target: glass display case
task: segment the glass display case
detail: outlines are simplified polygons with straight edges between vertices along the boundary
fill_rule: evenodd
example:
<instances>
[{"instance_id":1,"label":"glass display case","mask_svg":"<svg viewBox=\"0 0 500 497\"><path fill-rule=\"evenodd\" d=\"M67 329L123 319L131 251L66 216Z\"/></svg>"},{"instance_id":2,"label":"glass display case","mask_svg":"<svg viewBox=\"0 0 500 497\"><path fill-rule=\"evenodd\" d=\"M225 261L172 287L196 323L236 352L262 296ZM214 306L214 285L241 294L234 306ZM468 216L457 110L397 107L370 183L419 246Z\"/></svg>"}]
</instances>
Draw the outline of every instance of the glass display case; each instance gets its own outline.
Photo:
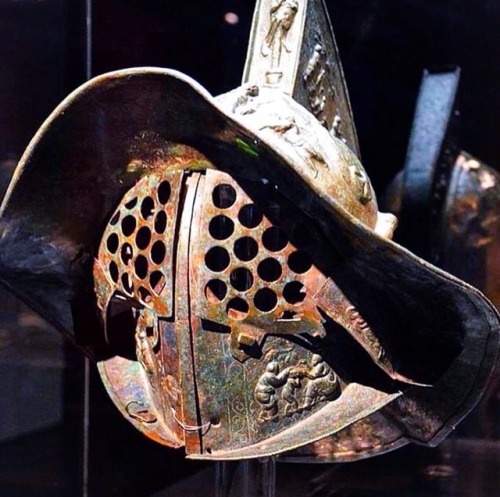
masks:
<instances>
[{"instance_id":1,"label":"glass display case","mask_svg":"<svg viewBox=\"0 0 500 497\"><path fill-rule=\"evenodd\" d=\"M275 485L272 490L257 490L251 481L265 463L210 463L185 460L183 451L165 448L138 434L117 412L101 384L94 364L39 316L6 289L0 288L1 309L0 316L0 494L5 497L142 496L146 497L216 495L221 497L265 495L366 497L415 496L494 497L500 486L500 370L498 366L482 401L449 439L435 449L413 446L367 460L340 464L308 464L277 459ZM0 195L4 195L16 164L29 141L46 117L66 95L92 76L124 67L153 66L173 68L190 75L216 95L240 85L255 0L234 0L183 2L179 0L0 0ZM490 0L460 1L404 0L392 3L375 0L327 0L327 4L344 65L364 163L379 197L403 165L421 74L426 67L456 64L462 67L460 98L462 113L460 139L462 146L498 169L500 162L497 115L500 108L498 56L500 4Z\"/></svg>"}]
</instances>

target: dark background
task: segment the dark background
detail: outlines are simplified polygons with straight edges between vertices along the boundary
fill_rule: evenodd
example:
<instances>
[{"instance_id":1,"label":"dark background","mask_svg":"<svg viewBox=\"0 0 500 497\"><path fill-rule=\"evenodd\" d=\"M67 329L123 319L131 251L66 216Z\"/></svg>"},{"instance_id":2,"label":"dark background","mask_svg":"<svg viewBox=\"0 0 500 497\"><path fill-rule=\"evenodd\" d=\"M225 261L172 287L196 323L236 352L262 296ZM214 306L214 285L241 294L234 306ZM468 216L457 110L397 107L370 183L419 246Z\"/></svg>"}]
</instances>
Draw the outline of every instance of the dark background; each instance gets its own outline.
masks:
<instances>
[{"instance_id":1,"label":"dark background","mask_svg":"<svg viewBox=\"0 0 500 497\"><path fill-rule=\"evenodd\" d=\"M55 337L55 332L33 317L28 310L1 293L2 311L0 318L0 373L2 380L0 411L0 495L7 497L32 496L54 497L83 495L84 460L89 462L89 496L146 496L205 466L185 462L182 451L171 451L146 440L128 425L110 403L92 367L90 386L90 453L83 453L84 364L82 358ZM364 163L379 195L397 171L402 168L421 76L424 68L455 64L462 67L460 146L498 169L500 165L499 129L496 120L499 109L500 0L326 0L343 62ZM178 69L202 83L214 96L238 86L241 77L254 5L254 0L94 0L91 20L92 34L92 74L133 66L153 65ZM63 97L86 80L87 45L85 0L0 0L0 165L8 174L39 126ZM278 484L296 494L294 486L308 481L319 495L432 496L436 487L449 488L422 472L445 459L459 458L460 478L453 482L449 495L494 496L500 482L480 477L481 467L498 476L498 452L495 467L484 446L457 447L451 443L441 453L409 449L373 465L347 465L341 470L323 469L319 476L304 468L287 472L294 477L278 478ZM467 469L460 451L473 454L476 486L468 491ZM213 473L211 469L196 481L201 495L212 495ZM195 496L193 487L180 487L157 494ZM239 22L231 26L223 20L226 12L238 14Z\"/></svg>"}]
</instances>

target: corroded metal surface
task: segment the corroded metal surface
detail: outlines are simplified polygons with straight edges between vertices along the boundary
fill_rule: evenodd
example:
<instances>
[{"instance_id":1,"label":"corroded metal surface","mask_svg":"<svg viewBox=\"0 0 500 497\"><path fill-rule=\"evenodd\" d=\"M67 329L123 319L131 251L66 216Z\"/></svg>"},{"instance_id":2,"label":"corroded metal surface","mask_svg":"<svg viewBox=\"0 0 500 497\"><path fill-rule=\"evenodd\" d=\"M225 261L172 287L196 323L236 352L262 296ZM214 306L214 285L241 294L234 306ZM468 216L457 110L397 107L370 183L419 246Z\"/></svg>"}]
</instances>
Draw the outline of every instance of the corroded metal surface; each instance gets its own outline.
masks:
<instances>
[{"instance_id":1,"label":"corroded metal surface","mask_svg":"<svg viewBox=\"0 0 500 497\"><path fill-rule=\"evenodd\" d=\"M255 84L277 88L291 96L314 115L319 122L334 136L341 139L359 156L359 147L341 64L328 13L323 0L258 0L254 16L246 64L242 83Z\"/></svg>"},{"instance_id":2,"label":"corroded metal surface","mask_svg":"<svg viewBox=\"0 0 500 497\"><path fill-rule=\"evenodd\" d=\"M477 290L424 262L390 240L396 222L394 216L380 213L370 182L352 143L341 131L346 122L322 116L322 104L336 99L318 89L319 100L308 97L309 112L275 81L249 83L215 99L191 79L174 71L141 67L95 78L69 96L47 120L26 151L2 209L0 248L0 279L62 329L91 346L107 391L126 419L152 439L173 447L185 446L189 458L234 459L274 455L315 442L332 452L331 459L349 460L379 453L413 441L433 445L447 435L479 399L497 355L499 319L493 307ZM269 16L260 49L275 77L283 68L302 10L311 2L275 1L262 13ZM322 51L317 40L304 72L307 90L327 77L321 70ZM333 435L327 448L318 441Z\"/></svg>"}]
</instances>

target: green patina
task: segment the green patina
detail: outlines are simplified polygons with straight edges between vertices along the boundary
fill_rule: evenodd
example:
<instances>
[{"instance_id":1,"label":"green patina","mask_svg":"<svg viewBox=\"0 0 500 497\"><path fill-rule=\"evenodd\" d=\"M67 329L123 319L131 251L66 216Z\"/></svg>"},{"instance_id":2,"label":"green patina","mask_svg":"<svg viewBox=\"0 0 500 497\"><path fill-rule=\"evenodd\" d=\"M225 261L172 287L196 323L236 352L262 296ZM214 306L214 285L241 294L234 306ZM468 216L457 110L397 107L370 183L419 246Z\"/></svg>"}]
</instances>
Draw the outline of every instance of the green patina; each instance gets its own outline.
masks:
<instances>
[{"instance_id":1,"label":"green patina","mask_svg":"<svg viewBox=\"0 0 500 497\"><path fill-rule=\"evenodd\" d=\"M258 158L259 154L255 146L249 144L243 140L239 138L235 138L235 142L236 144L242 151L248 155L253 158Z\"/></svg>"}]
</instances>

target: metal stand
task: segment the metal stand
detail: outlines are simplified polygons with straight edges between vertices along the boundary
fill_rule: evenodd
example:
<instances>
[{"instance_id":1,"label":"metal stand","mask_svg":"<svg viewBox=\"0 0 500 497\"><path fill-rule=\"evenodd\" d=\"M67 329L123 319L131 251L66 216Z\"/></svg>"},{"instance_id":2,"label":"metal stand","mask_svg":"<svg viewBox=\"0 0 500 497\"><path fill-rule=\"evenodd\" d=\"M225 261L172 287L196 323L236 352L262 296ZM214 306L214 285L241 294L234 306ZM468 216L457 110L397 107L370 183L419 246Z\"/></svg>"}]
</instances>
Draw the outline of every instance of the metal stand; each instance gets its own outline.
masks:
<instances>
[{"instance_id":1,"label":"metal stand","mask_svg":"<svg viewBox=\"0 0 500 497\"><path fill-rule=\"evenodd\" d=\"M215 468L216 473L215 482L215 497L275 497L276 493L276 463L274 458L270 457L269 458L253 459L243 461L227 462L217 462Z\"/></svg>"}]
</instances>

